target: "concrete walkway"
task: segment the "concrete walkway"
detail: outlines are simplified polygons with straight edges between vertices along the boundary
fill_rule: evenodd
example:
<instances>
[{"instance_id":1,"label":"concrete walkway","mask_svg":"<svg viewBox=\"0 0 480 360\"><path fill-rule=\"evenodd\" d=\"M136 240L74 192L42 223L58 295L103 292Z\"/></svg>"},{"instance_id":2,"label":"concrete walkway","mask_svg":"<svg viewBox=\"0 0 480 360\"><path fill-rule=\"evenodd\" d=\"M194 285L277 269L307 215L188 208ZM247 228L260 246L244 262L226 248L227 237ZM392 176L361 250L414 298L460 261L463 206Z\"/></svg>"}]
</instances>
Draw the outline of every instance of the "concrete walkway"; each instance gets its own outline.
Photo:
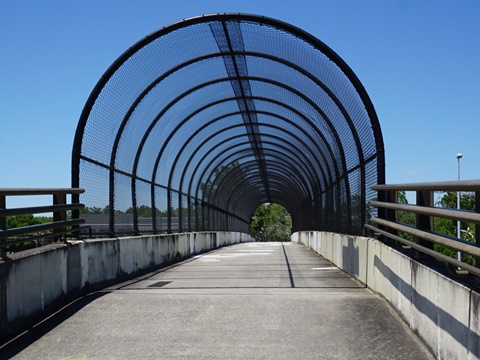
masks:
<instances>
[{"instance_id":1,"label":"concrete walkway","mask_svg":"<svg viewBox=\"0 0 480 360\"><path fill-rule=\"evenodd\" d=\"M0 358L30 359L290 359L434 359L424 346L384 300L305 247L294 243L247 243L224 248L188 260L90 295L73 303L0 350Z\"/></svg>"}]
</instances>

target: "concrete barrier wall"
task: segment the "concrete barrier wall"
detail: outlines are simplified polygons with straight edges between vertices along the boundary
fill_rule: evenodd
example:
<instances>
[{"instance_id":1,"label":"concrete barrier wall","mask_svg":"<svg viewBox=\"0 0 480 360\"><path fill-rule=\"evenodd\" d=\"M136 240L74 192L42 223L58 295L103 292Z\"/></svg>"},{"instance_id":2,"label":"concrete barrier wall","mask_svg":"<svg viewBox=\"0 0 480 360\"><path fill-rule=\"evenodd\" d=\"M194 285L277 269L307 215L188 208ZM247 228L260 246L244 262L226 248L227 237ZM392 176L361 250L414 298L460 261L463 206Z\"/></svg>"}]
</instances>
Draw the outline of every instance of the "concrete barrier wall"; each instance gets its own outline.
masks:
<instances>
[{"instance_id":1,"label":"concrete barrier wall","mask_svg":"<svg viewBox=\"0 0 480 360\"><path fill-rule=\"evenodd\" d=\"M49 307L86 292L126 278L131 275L145 271L219 247L254 240L247 234L232 232L215 232L211 233L196 233L157 235L69 242L69 244L53 244L15 254L8 255L7 261L0 263L0 289L2 293L0 299L0 338L15 330Z\"/></svg>"},{"instance_id":2,"label":"concrete barrier wall","mask_svg":"<svg viewBox=\"0 0 480 360\"><path fill-rule=\"evenodd\" d=\"M396 309L406 322L427 344L438 359L480 359L480 294L419 263L375 239L321 232L299 232L292 235L292 241L300 243L312 249L367 286L384 297Z\"/></svg>"}]
</instances>

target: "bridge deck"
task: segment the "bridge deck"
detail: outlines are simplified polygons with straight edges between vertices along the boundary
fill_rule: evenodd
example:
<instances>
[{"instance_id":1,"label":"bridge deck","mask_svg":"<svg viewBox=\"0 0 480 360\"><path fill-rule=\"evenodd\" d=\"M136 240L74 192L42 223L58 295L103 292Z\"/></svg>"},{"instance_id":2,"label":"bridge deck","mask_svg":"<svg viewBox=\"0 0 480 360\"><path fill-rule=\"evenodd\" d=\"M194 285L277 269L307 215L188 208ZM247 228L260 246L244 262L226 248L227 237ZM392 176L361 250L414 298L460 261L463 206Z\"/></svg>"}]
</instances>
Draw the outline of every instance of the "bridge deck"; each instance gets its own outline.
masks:
<instances>
[{"instance_id":1,"label":"bridge deck","mask_svg":"<svg viewBox=\"0 0 480 360\"><path fill-rule=\"evenodd\" d=\"M294 243L247 243L220 249L95 293L77 301L0 350L0 357L30 359L239 359L433 359L429 352L384 300L305 247Z\"/></svg>"}]
</instances>

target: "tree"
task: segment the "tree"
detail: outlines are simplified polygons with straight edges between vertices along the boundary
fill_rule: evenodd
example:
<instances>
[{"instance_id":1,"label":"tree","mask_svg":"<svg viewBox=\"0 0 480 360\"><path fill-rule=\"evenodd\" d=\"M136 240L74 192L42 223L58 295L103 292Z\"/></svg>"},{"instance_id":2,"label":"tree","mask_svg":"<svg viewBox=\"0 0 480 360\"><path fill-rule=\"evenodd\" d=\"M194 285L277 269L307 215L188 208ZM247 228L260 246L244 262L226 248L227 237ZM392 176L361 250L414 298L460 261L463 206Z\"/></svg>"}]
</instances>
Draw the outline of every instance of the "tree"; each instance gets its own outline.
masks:
<instances>
[{"instance_id":1,"label":"tree","mask_svg":"<svg viewBox=\"0 0 480 360\"><path fill-rule=\"evenodd\" d=\"M93 206L94 207L86 207L80 210L80 214L101 214L105 211L102 210L102 208Z\"/></svg>"},{"instance_id":2,"label":"tree","mask_svg":"<svg viewBox=\"0 0 480 360\"><path fill-rule=\"evenodd\" d=\"M438 217L435 217L433 221L433 231L439 234L448 236L453 238L457 238L457 221L455 220ZM457 194L453 192L447 192L438 198L435 204L438 207L450 208L454 209L457 208ZM471 192L465 192L461 194L460 201L460 207L464 210L475 210L475 194ZM412 226L416 227L416 215L413 213L402 211L397 211L397 221ZM474 241L475 237L475 225L470 223L461 223L462 240ZM456 257L457 252L447 247L435 243L434 248L437 252L453 257ZM404 192L398 191L398 202L401 203L408 204L406 197ZM399 236L411 241L416 241L415 237L409 234L403 232L399 232ZM463 254L462 256L462 260L467 263L472 264L474 259L471 256Z\"/></svg>"},{"instance_id":3,"label":"tree","mask_svg":"<svg viewBox=\"0 0 480 360\"><path fill-rule=\"evenodd\" d=\"M273 203L268 203L260 206L255 210L251 218L250 225L251 233L258 241L290 241L292 222L291 216L283 206Z\"/></svg>"},{"instance_id":4,"label":"tree","mask_svg":"<svg viewBox=\"0 0 480 360\"><path fill-rule=\"evenodd\" d=\"M456 237L457 235L457 221L455 220L440 218L434 218L434 225L435 231L446 235ZM435 202L437 206L442 207L456 209L457 207L457 194L453 192L447 192ZM461 194L460 199L460 208L463 210L475 210L475 194L471 192L466 192ZM470 230L475 228L474 224L465 223L461 222L461 231L469 235L468 237L462 237L466 240L471 240L475 238L474 230Z\"/></svg>"},{"instance_id":5,"label":"tree","mask_svg":"<svg viewBox=\"0 0 480 360\"><path fill-rule=\"evenodd\" d=\"M13 216L7 217L7 229L11 229L16 228L40 224L52 222L53 218L52 217L40 216L35 216L31 214L27 214L29 215L23 215Z\"/></svg>"},{"instance_id":6,"label":"tree","mask_svg":"<svg viewBox=\"0 0 480 360\"><path fill-rule=\"evenodd\" d=\"M199 187L203 194L206 202L208 202L214 198L219 186L224 179L229 176L235 177L235 182L237 183L242 181L245 177L246 173L237 160L225 166L223 165L213 171L213 175L206 183L202 182Z\"/></svg>"},{"instance_id":7,"label":"tree","mask_svg":"<svg viewBox=\"0 0 480 360\"><path fill-rule=\"evenodd\" d=\"M25 215L11 216L6 218L7 229L11 229L41 224L53 222L53 217L45 216L35 216L31 214ZM33 241L23 241L25 242L9 245L5 247L6 251L11 252L16 252L26 250L31 248L38 247L37 242ZM13 237L6 240L18 240L18 237ZM43 233L32 233L32 235L40 235Z\"/></svg>"},{"instance_id":8,"label":"tree","mask_svg":"<svg viewBox=\"0 0 480 360\"><path fill-rule=\"evenodd\" d=\"M441 218L434 218L434 231L441 234L455 238L457 237L457 222L456 220ZM446 192L436 201L436 205L441 207L457 209L457 194L454 192ZM460 208L463 210L475 210L475 193L471 192L463 192L460 196ZM461 222L461 231L463 240L471 241L475 241L475 224L471 223L465 223ZM443 246L436 244L434 248L437 251L449 256L456 257L457 252ZM473 256L462 254L462 260L467 263L472 264L474 263Z\"/></svg>"},{"instance_id":9,"label":"tree","mask_svg":"<svg viewBox=\"0 0 480 360\"><path fill-rule=\"evenodd\" d=\"M137 208L137 213L138 217L151 217L152 215L152 208L146 205L142 205L138 207ZM131 207L126 210L127 215L133 213L133 208Z\"/></svg>"}]
</instances>

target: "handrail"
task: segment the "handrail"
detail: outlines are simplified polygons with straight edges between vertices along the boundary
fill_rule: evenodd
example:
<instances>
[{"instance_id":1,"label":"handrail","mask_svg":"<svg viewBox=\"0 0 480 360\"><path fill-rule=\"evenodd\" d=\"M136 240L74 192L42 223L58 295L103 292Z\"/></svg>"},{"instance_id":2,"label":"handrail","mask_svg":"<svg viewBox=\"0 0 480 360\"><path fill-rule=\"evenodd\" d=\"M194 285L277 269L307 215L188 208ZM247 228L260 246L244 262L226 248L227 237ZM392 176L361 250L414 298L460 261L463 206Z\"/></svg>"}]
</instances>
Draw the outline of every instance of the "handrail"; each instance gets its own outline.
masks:
<instances>
[{"instance_id":1,"label":"handrail","mask_svg":"<svg viewBox=\"0 0 480 360\"><path fill-rule=\"evenodd\" d=\"M371 206L380 209L378 217L372 217L369 224L364 225L365 229L393 240L414 249L418 252L443 261L447 264L448 270L456 275L462 275L467 272L480 278L480 180L464 180L458 181L430 182L398 184L383 184L372 186L371 189L377 191L379 201L370 201ZM433 218L442 218L475 224L475 242L469 241L435 232L433 226ZM433 205L434 192L475 192L475 210L461 210L453 208L440 208ZM434 243L450 249L473 256L475 260L475 266L466 263L434 250ZM416 191L417 204L405 204L397 202L398 191ZM416 214L416 226L402 223L398 221L398 211ZM411 241L398 235L398 233L408 234L417 240ZM467 271L457 272L458 267ZM480 279L475 280L480 283Z\"/></svg>"},{"instance_id":2,"label":"handrail","mask_svg":"<svg viewBox=\"0 0 480 360\"><path fill-rule=\"evenodd\" d=\"M9 245L20 244L26 242L30 242L45 239L49 239L57 237L57 236L72 233L72 229L62 229L58 230L55 230L47 234L43 234L39 235L31 236L26 237L15 240L9 241L8 242ZM77 228L76 227L75 232L77 232L85 229L89 229L89 227L88 226L81 226Z\"/></svg>"},{"instance_id":3,"label":"handrail","mask_svg":"<svg viewBox=\"0 0 480 360\"><path fill-rule=\"evenodd\" d=\"M399 236L391 234L386 231L376 228L370 225L366 224L364 227L374 232L377 232L394 240L404 244L408 246L421 252L444 261L453 265L457 267L461 267L468 271L468 272L480 277L480 269L470 265L466 264L448 256L435 251L420 245L417 243L409 241Z\"/></svg>"},{"instance_id":4,"label":"handrail","mask_svg":"<svg viewBox=\"0 0 480 360\"><path fill-rule=\"evenodd\" d=\"M71 205L67 204L68 205L57 205L43 206L29 207L8 209L0 210L0 217L16 216L19 215L36 214L59 211L79 210L85 207L83 204L75 204Z\"/></svg>"},{"instance_id":5,"label":"handrail","mask_svg":"<svg viewBox=\"0 0 480 360\"><path fill-rule=\"evenodd\" d=\"M468 210L449 209L443 208L426 207L408 204L402 204L383 202L372 201L370 204L375 207L410 212L421 215L428 215L467 222L471 222L473 223L480 224L480 213L478 213Z\"/></svg>"},{"instance_id":6,"label":"handrail","mask_svg":"<svg viewBox=\"0 0 480 360\"><path fill-rule=\"evenodd\" d=\"M75 219L71 220L61 221L28 226L22 227L1 231L0 232L0 239L3 239L11 237L39 232L68 227L83 224L85 221L82 219Z\"/></svg>"},{"instance_id":7,"label":"handrail","mask_svg":"<svg viewBox=\"0 0 480 360\"><path fill-rule=\"evenodd\" d=\"M77 233L81 224L86 222L82 219L67 219L67 212L73 210L79 210L84 208L84 204L76 203L67 204L67 195L80 194L86 190L80 188L0 188L0 258L6 258L7 247L17 244L53 238L53 241L66 240L66 234ZM7 217L11 216L39 214L40 213L53 213L53 222L10 229L7 229ZM30 207L12 208L7 208L7 201L6 200L8 196L34 196L37 195L52 195L52 205ZM31 235L19 239L18 236Z\"/></svg>"},{"instance_id":8,"label":"handrail","mask_svg":"<svg viewBox=\"0 0 480 360\"><path fill-rule=\"evenodd\" d=\"M426 240L430 242L438 244L449 247L452 249L466 253L470 255L480 257L480 248L476 247L475 245L471 245L466 242L455 240L429 232L423 231L409 226L403 225L398 223L376 218L372 218L372 222L381 225L412 235L418 238Z\"/></svg>"},{"instance_id":9,"label":"handrail","mask_svg":"<svg viewBox=\"0 0 480 360\"><path fill-rule=\"evenodd\" d=\"M85 190L82 188L0 188L0 195L9 196L20 196L41 195L66 194L82 194Z\"/></svg>"},{"instance_id":10,"label":"handrail","mask_svg":"<svg viewBox=\"0 0 480 360\"><path fill-rule=\"evenodd\" d=\"M371 189L377 191L388 191L392 190L397 191L446 191L444 192L453 191L466 191L464 192L473 191L480 191L480 180L463 180L459 181L452 181L430 182L413 183L397 184L381 184L372 186Z\"/></svg>"}]
</instances>

